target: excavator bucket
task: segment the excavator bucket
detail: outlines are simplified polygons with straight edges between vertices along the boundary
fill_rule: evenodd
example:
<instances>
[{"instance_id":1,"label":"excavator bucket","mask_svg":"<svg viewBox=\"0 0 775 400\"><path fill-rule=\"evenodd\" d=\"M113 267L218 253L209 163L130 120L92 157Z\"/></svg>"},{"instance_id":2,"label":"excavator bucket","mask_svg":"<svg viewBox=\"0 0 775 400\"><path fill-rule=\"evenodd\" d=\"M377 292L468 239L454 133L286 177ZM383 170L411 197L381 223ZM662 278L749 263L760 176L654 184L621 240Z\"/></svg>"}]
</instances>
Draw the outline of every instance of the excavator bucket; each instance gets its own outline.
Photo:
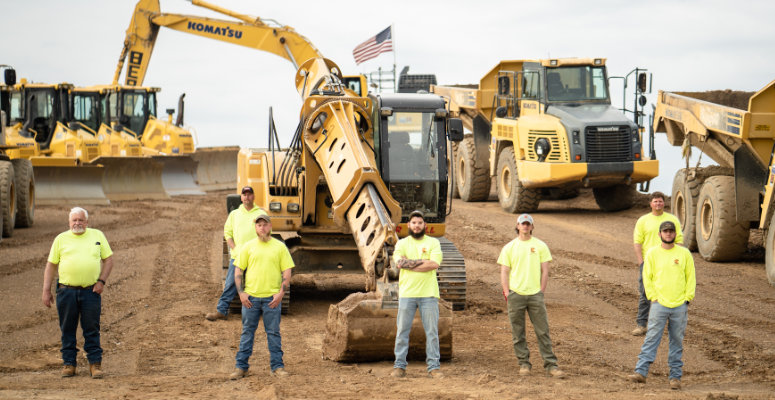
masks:
<instances>
[{"instance_id":1,"label":"excavator bucket","mask_svg":"<svg viewBox=\"0 0 775 400\"><path fill-rule=\"evenodd\" d=\"M104 166L104 174L102 178L102 186L107 199L114 200L164 199L169 197L162 183L162 176L163 164L148 157L99 157L90 163Z\"/></svg>"},{"instance_id":2,"label":"excavator bucket","mask_svg":"<svg viewBox=\"0 0 775 400\"><path fill-rule=\"evenodd\" d=\"M237 184L237 159L240 148L237 146L230 146L228 147L215 147L197 148L196 152L192 154L193 158L198 163L196 174L199 186L203 190L207 191L235 189Z\"/></svg>"},{"instance_id":3,"label":"excavator bucket","mask_svg":"<svg viewBox=\"0 0 775 400\"><path fill-rule=\"evenodd\" d=\"M323 345L323 357L337 362L352 362L390 360L394 359L397 308L383 308L379 292L353 293L339 303L330 306L325 339ZM452 355L452 304L439 299L439 318L438 329L441 360L449 360ZM424 360L426 356L425 347L425 335L418 311L415 315L410 334L408 360Z\"/></svg>"},{"instance_id":4,"label":"excavator bucket","mask_svg":"<svg viewBox=\"0 0 775 400\"><path fill-rule=\"evenodd\" d=\"M100 166L56 166L34 165L33 171L35 182L35 202L39 205L60 205L64 203L83 205L109 205L109 200L102 188L102 184L104 169Z\"/></svg>"},{"instance_id":5,"label":"excavator bucket","mask_svg":"<svg viewBox=\"0 0 775 400\"><path fill-rule=\"evenodd\" d=\"M161 178L164 189L169 196L186 195L204 195L205 193L197 184L196 173L197 175L197 163L190 155L184 155L176 156L166 155L164 156L152 156L151 158L163 165Z\"/></svg>"}]
</instances>

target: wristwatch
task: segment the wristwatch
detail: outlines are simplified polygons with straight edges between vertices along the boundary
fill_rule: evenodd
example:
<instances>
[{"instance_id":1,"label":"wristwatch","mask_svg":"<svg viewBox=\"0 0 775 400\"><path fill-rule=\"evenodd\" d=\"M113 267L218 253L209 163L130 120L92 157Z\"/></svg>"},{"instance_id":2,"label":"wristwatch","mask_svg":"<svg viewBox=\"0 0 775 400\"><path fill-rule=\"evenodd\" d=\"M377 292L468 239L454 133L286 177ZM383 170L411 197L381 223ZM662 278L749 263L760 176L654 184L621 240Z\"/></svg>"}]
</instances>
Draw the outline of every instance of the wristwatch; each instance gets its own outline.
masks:
<instances>
[{"instance_id":1,"label":"wristwatch","mask_svg":"<svg viewBox=\"0 0 775 400\"><path fill-rule=\"evenodd\" d=\"M97 280L97 281L102 283L103 285L103 287L106 283L104 280L100 279Z\"/></svg>"}]
</instances>

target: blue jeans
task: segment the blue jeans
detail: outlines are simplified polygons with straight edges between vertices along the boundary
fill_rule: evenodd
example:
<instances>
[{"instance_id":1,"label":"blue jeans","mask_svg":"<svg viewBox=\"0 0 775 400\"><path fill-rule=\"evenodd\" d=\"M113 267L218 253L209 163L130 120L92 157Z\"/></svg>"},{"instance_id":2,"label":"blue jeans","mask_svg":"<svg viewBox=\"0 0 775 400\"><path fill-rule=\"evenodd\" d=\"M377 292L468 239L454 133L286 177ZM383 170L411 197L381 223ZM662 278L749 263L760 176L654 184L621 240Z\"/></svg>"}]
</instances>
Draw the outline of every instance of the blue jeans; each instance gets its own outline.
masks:
<instances>
[{"instance_id":1,"label":"blue jeans","mask_svg":"<svg viewBox=\"0 0 775 400\"><path fill-rule=\"evenodd\" d=\"M102 359L102 349L100 345L100 330L101 296L90 289L75 289L58 287L56 291L56 305L60 323L62 347L61 351L64 365L77 365L76 358L78 350L76 346L76 335L79 319L83 333L84 339L84 347L89 363L100 363Z\"/></svg>"},{"instance_id":2,"label":"blue jeans","mask_svg":"<svg viewBox=\"0 0 775 400\"><path fill-rule=\"evenodd\" d=\"M270 365L272 372L278 368L284 368L283 358L283 352L281 346L280 324L281 316L281 304L274 308L270 308L269 303L273 300L273 296L260 298L251 296L248 298L252 304L252 308L242 307L242 325L243 329L241 335L239 349L236 356L236 367L245 370L249 368L249 359L253 352L255 332L262 315L264 322L264 328L266 333L268 349L270 354Z\"/></svg>"},{"instance_id":3,"label":"blue jeans","mask_svg":"<svg viewBox=\"0 0 775 400\"><path fill-rule=\"evenodd\" d=\"M662 338L665 325L667 325L669 341L668 364L670 370L668 379L681 379L683 362L682 357L683 348L682 344L688 317L688 308L687 303L671 309L658 303L652 303L649 315L648 328L635 369L636 373L647 376L649 368L655 359L657 350Z\"/></svg>"},{"instance_id":4,"label":"blue jeans","mask_svg":"<svg viewBox=\"0 0 775 400\"><path fill-rule=\"evenodd\" d=\"M217 307L217 311L223 315L228 315L229 310L229 306L232 301L237 294L237 291L234 279L234 270L235 272L234 258L230 259L224 286L222 294L218 301Z\"/></svg>"},{"instance_id":5,"label":"blue jeans","mask_svg":"<svg viewBox=\"0 0 775 400\"><path fill-rule=\"evenodd\" d=\"M637 325L643 327L647 326L648 321L651 302L645 295L645 289L643 283L643 279L642 275L643 269L643 263L640 263L639 270L640 268L639 280L639 290L638 311L637 315L636 320Z\"/></svg>"},{"instance_id":6,"label":"blue jeans","mask_svg":"<svg viewBox=\"0 0 775 400\"><path fill-rule=\"evenodd\" d=\"M412 298L399 297L399 306L397 316L397 331L394 350L395 356L394 368L406 369L407 365L406 360L409 348L409 337L415 313L419 309L421 319L424 329L426 337L426 356L427 370L430 371L440 368L440 352L438 332L439 310L438 299L434 297Z\"/></svg>"}]
</instances>

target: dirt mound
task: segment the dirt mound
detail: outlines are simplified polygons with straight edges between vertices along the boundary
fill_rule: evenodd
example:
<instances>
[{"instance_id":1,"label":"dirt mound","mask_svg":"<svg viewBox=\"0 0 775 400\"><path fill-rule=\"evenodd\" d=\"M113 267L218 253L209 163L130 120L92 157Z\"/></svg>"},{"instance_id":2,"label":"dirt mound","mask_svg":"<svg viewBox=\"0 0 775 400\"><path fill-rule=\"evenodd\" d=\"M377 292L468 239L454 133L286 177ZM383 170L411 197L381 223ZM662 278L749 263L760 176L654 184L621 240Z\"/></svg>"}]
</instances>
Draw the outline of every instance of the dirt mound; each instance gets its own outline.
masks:
<instances>
[{"instance_id":1,"label":"dirt mound","mask_svg":"<svg viewBox=\"0 0 775 400\"><path fill-rule=\"evenodd\" d=\"M714 90L702 92L674 92L680 95L686 96L713 103L727 106L744 110L748 110L749 98L756 92L736 91L727 89L725 90Z\"/></svg>"}]
</instances>

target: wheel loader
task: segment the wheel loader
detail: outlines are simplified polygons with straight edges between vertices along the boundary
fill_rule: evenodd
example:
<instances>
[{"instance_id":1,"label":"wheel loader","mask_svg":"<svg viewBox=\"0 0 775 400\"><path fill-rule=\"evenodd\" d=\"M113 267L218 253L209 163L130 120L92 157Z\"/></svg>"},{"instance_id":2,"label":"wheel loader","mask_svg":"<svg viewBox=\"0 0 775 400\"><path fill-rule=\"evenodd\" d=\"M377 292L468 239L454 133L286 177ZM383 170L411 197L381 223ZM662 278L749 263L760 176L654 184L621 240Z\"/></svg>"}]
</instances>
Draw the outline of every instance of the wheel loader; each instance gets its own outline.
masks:
<instances>
[{"instance_id":1,"label":"wheel loader","mask_svg":"<svg viewBox=\"0 0 775 400\"><path fill-rule=\"evenodd\" d=\"M775 210L775 163L772 155L775 144L775 80L750 97L747 110L738 109L664 91L659 91L654 116L654 131L665 133L670 144L683 147L687 162L686 167L676 172L672 187L671 208L681 223L686 247L698 250L701 256L708 261L736 261L746 252L751 227L766 231L765 250L766 272L770 283L775 285L775 223L772 215ZM692 149L698 149L719 165L702 168L688 165L688 157Z\"/></svg>"},{"instance_id":2,"label":"wheel loader","mask_svg":"<svg viewBox=\"0 0 775 400\"><path fill-rule=\"evenodd\" d=\"M639 127L611 105L604 58L561 58L557 59L502 61L485 74L477 85L455 86L432 86L431 91L450 100L452 115L461 117L470 134L460 143L455 160L456 180L459 194L464 201L485 201L489 197L491 181L495 176L498 199L502 208L511 213L531 212L538 208L542 196L571 197L581 188L592 188L596 202L603 211L615 211L630 208L634 202L635 183L646 182L658 175L658 161L644 156ZM640 79L639 84L644 85L646 80Z\"/></svg>"}]
</instances>

